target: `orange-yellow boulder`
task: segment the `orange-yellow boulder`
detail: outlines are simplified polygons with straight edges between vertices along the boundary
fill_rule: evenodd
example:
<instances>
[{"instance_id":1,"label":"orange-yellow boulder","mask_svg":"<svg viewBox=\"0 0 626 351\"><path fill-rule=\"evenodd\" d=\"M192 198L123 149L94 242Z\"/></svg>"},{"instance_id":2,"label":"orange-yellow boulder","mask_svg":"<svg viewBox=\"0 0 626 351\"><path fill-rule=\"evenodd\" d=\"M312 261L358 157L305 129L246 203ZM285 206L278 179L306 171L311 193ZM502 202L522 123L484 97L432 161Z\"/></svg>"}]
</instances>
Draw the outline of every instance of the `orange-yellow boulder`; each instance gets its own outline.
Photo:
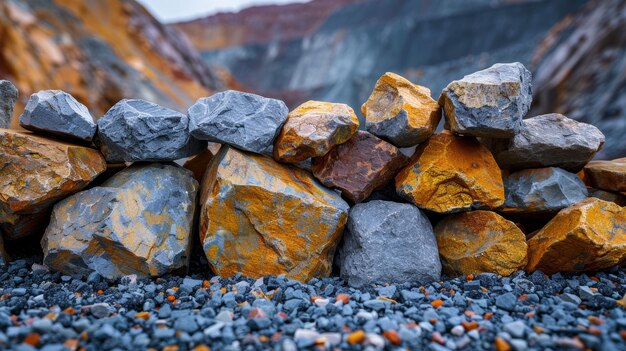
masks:
<instances>
[{"instance_id":1,"label":"orange-yellow boulder","mask_svg":"<svg viewBox=\"0 0 626 351\"><path fill-rule=\"evenodd\" d=\"M227 146L223 146L207 168L202 184L200 224L200 238L210 266L219 276L231 276L239 272L252 277L286 274L287 277L304 281L317 276L328 276L331 271L334 253L346 223L349 207L339 194L321 185L307 172L298 168L278 163L271 158L238 150Z\"/></svg>"},{"instance_id":2,"label":"orange-yellow boulder","mask_svg":"<svg viewBox=\"0 0 626 351\"><path fill-rule=\"evenodd\" d=\"M527 247L525 235L514 223L491 211L473 211L450 215L438 223L434 229L444 273L453 276L484 273L495 273L503 276L507 276L525 267L527 262Z\"/></svg>"},{"instance_id":3,"label":"orange-yellow boulder","mask_svg":"<svg viewBox=\"0 0 626 351\"><path fill-rule=\"evenodd\" d=\"M544 227L528 240L528 264L526 268L529 271L539 270L545 273L590 271L604 269L622 263L626 260L626 209L612 202L605 201L595 198L588 198L574 205L562 210Z\"/></svg>"},{"instance_id":4,"label":"orange-yellow boulder","mask_svg":"<svg viewBox=\"0 0 626 351\"><path fill-rule=\"evenodd\" d=\"M601 189L611 191L622 192L626 191L626 157L608 161L603 161L601 160L589 162L584 168L585 178L590 186Z\"/></svg>"},{"instance_id":5,"label":"orange-yellow boulder","mask_svg":"<svg viewBox=\"0 0 626 351\"><path fill-rule=\"evenodd\" d=\"M504 190L501 172L491 153L473 137L461 137L452 135L448 133L441 133L433 136L418 147L413 158L408 166L401 170L395 179L396 190L399 195L421 208L440 213L451 213L474 209L496 209L504 203Z\"/></svg>"},{"instance_id":6,"label":"orange-yellow boulder","mask_svg":"<svg viewBox=\"0 0 626 351\"><path fill-rule=\"evenodd\" d=\"M289 113L287 120L275 142L273 152L275 159L282 162L297 163L312 157L319 157L324 155L335 146L347 142L358 128L359 122L352 108L345 104L314 101L307 101Z\"/></svg>"}]
</instances>

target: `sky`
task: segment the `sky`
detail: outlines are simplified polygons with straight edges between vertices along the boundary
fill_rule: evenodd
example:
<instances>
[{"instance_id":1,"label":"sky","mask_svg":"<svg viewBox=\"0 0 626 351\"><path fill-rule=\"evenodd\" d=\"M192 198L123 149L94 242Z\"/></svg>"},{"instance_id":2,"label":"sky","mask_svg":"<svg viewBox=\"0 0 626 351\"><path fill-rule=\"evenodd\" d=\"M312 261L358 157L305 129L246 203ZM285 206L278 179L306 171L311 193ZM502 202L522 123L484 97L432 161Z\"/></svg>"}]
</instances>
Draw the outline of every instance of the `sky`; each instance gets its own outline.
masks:
<instances>
[{"instance_id":1,"label":"sky","mask_svg":"<svg viewBox=\"0 0 626 351\"><path fill-rule=\"evenodd\" d=\"M173 22L202 17L220 12L236 12L243 8L256 5L277 4L299 2L306 2L310 0L137 0L142 4L158 19L162 22Z\"/></svg>"}]
</instances>

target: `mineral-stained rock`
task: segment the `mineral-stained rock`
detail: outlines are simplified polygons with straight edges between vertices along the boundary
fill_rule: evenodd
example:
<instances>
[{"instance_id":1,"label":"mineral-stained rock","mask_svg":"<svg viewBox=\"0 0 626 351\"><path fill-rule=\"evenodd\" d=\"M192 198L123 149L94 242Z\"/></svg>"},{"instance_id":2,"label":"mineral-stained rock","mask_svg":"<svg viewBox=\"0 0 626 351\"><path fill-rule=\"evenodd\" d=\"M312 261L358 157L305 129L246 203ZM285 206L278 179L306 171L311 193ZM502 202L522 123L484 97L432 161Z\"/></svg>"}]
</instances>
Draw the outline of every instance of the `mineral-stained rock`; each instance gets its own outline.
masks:
<instances>
[{"instance_id":1,"label":"mineral-stained rock","mask_svg":"<svg viewBox=\"0 0 626 351\"><path fill-rule=\"evenodd\" d=\"M626 207L626 194L617 193L606 191L600 189L588 188L589 192L589 197L597 198L609 202L613 202L622 207Z\"/></svg>"},{"instance_id":2,"label":"mineral-stained rock","mask_svg":"<svg viewBox=\"0 0 626 351\"><path fill-rule=\"evenodd\" d=\"M230 90L215 94L209 97L199 99L188 111L191 132L193 136L199 139L228 144L243 150L261 154L272 155L273 143L280 131L288 116L288 109L282 101L263 97L253 94Z\"/></svg>"},{"instance_id":3,"label":"mineral-stained rock","mask_svg":"<svg viewBox=\"0 0 626 351\"><path fill-rule=\"evenodd\" d=\"M366 127L369 132L394 144L399 147L406 147L413 146L424 141L433 134L441 118L441 110L437 102L431 97L429 89L412 83L399 75L388 72L381 76L377 82L372 93L368 99L362 106L362 112L366 119Z\"/></svg>"},{"instance_id":4,"label":"mineral-stained rock","mask_svg":"<svg viewBox=\"0 0 626 351\"><path fill-rule=\"evenodd\" d=\"M160 275L187 267L190 249L190 238L192 230L198 184L192 177L191 172L177 166L157 164L137 164L119 172L100 186L80 192L58 203L54 208L50 223L41 242L44 253L44 263L51 268L69 275L88 275L94 271L105 277L112 279L131 274L136 274L141 277Z\"/></svg>"},{"instance_id":5,"label":"mineral-stained rock","mask_svg":"<svg viewBox=\"0 0 626 351\"><path fill-rule=\"evenodd\" d=\"M312 157L323 156L336 145L344 143L356 132L359 122L352 108L345 104L314 101L308 101L289 113L287 120L284 125L274 144L274 158L280 162L297 163Z\"/></svg>"},{"instance_id":6,"label":"mineral-stained rock","mask_svg":"<svg viewBox=\"0 0 626 351\"><path fill-rule=\"evenodd\" d=\"M440 278L441 268L436 241L433 232L432 226L427 217L416 207L410 204L403 204L387 201L377 200L355 205L350 211L347 229L344 235L344 240L339 259L341 276L352 286L358 287L370 284L415 282L426 283Z\"/></svg>"},{"instance_id":7,"label":"mineral-stained rock","mask_svg":"<svg viewBox=\"0 0 626 351\"><path fill-rule=\"evenodd\" d=\"M542 168L521 170L504 177L505 195L504 211L515 213L555 212L581 201L588 196L588 191L584 183L574 174L555 167Z\"/></svg>"},{"instance_id":8,"label":"mineral-stained rock","mask_svg":"<svg viewBox=\"0 0 626 351\"><path fill-rule=\"evenodd\" d=\"M496 64L484 70L465 76L463 79L451 82L442 92L439 102L444 108L447 125L453 133L480 137L503 138L511 138L519 132L523 118L529 110L532 99L531 74L520 62L502 64Z\"/></svg>"},{"instance_id":9,"label":"mineral-stained rock","mask_svg":"<svg viewBox=\"0 0 626 351\"><path fill-rule=\"evenodd\" d=\"M92 116L86 107L69 94L59 90L44 90L32 95L31 95L19 120L20 125L24 128L32 131L74 138L86 141L91 141L95 135L97 127Z\"/></svg>"},{"instance_id":10,"label":"mineral-stained rock","mask_svg":"<svg viewBox=\"0 0 626 351\"><path fill-rule=\"evenodd\" d=\"M496 213L488 211L472 211L451 215L445 218L436 225L434 230L442 262L443 272L451 276L485 273L495 273L503 276L507 276L525 267L527 262L527 248L525 235L514 223L505 219Z\"/></svg>"},{"instance_id":11,"label":"mineral-stained rock","mask_svg":"<svg viewBox=\"0 0 626 351\"><path fill-rule=\"evenodd\" d=\"M610 191L622 192L626 192L626 156L625 158L621 158L610 161L604 161L598 160L589 162L584 168L586 179L592 187Z\"/></svg>"},{"instance_id":12,"label":"mineral-stained rock","mask_svg":"<svg viewBox=\"0 0 626 351\"><path fill-rule=\"evenodd\" d=\"M417 205L418 207L440 213L450 213L473 209L494 209L500 207L504 201L504 190L501 172L490 152L473 137L463 137L452 135L447 132L435 135L419 146L409 165L399 172L395 179L396 190L399 195Z\"/></svg>"},{"instance_id":13,"label":"mineral-stained rock","mask_svg":"<svg viewBox=\"0 0 626 351\"><path fill-rule=\"evenodd\" d=\"M344 197L355 203L363 201L375 190L384 186L391 181L400 168L405 165L408 159L393 145L365 131L359 131L347 142L337 146L324 156L312 159L311 169L314 176L327 186L340 189Z\"/></svg>"},{"instance_id":14,"label":"mineral-stained rock","mask_svg":"<svg viewBox=\"0 0 626 351\"><path fill-rule=\"evenodd\" d=\"M95 140L108 162L113 163L119 162L152 161L171 161L197 154L206 148L206 143L195 139L189 134L189 120L187 116L178 112L147 101L135 99L130 100L124 99L115 104L103 117L98 120L98 132Z\"/></svg>"},{"instance_id":15,"label":"mineral-stained rock","mask_svg":"<svg viewBox=\"0 0 626 351\"><path fill-rule=\"evenodd\" d=\"M194 179L201 183L204 174L208 165L213 158L219 150L220 144L211 143L211 146L200 153L186 160L183 167L193 172Z\"/></svg>"},{"instance_id":16,"label":"mineral-stained rock","mask_svg":"<svg viewBox=\"0 0 626 351\"><path fill-rule=\"evenodd\" d=\"M46 208L38 212L30 214L14 215L5 216L3 221L0 221L0 230L2 230L3 238L8 241L20 239L28 236L39 237L43 234L49 222L51 210L51 206L50 208Z\"/></svg>"},{"instance_id":17,"label":"mineral-stained rock","mask_svg":"<svg viewBox=\"0 0 626 351\"><path fill-rule=\"evenodd\" d=\"M0 128L8 128L10 124L13 114L14 106L16 101L18 97L18 91L16 87L9 81L5 80L0 80Z\"/></svg>"},{"instance_id":18,"label":"mineral-stained rock","mask_svg":"<svg viewBox=\"0 0 626 351\"><path fill-rule=\"evenodd\" d=\"M482 139L481 142L491 150L499 165L505 169L520 169L555 166L575 173L591 160L597 151L601 149L604 144L604 135L595 126L575 121L559 114L548 114L533 117L524 120L519 134L509 140L499 139Z\"/></svg>"},{"instance_id":19,"label":"mineral-stained rock","mask_svg":"<svg viewBox=\"0 0 626 351\"><path fill-rule=\"evenodd\" d=\"M230 276L240 272L247 276L255 277L285 274L290 278L306 281L315 276L328 276L331 270L334 253L347 220L349 207L338 194L320 184L307 172L298 168L281 164L268 157L242 151L224 145L212 161L204 177L202 185L200 225L200 238L211 268L219 276Z\"/></svg>"},{"instance_id":20,"label":"mineral-stained rock","mask_svg":"<svg viewBox=\"0 0 626 351\"><path fill-rule=\"evenodd\" d=\"M549 274L561 271L566 272L594 271L604 269L622 263L626 258L626 208L595 198L589 198L559 212L544 228L528 240L528 264L526 270L531 271L539 270L545 273Z\"/></svg>"}]
</instances>

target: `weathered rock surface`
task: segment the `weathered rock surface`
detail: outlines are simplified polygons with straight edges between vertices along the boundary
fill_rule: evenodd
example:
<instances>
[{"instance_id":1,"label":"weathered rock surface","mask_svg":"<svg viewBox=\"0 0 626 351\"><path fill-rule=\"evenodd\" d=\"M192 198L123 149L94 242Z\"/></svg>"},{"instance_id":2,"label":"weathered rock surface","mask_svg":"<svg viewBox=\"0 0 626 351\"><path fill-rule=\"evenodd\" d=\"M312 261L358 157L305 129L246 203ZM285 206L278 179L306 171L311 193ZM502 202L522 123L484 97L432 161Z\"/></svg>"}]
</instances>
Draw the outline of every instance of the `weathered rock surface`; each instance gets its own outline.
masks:
<instances>
[{"instance_id":1,"label":"weathered rock surface","mask_svg":"<svg viewBox=\"0 0 626 351\"><path fill-rule=\"evenodd\" d=\"M573 172L579 171L604 145L604 136L595 126L575 121L559 114L550 114L537 116L524 120L519 134L509 140L499 139L482 139L481 142L491 150L499 165L505 169L519 169L555 166Z\"/></svg>"},{"instance_id":2,"label":"weathered rock surface","mask_svg":"<svg viewBox=\"0 0 626 351\"><path fill-rule=\"evenodd\" d=\"M13 114L14 106L16 101L18 97L18 91L16 87L9 81L5 80L0 80L0 128L8 128L10 124Z\"/></svg>"},{"instance_id":3,"label":"weathered rock surface","mask_svg":"<svg viewBox=\"0 0 626 351\"><path fill-rule=\"evenodd\" d=\"M399 195L421 208L440 213L450 213L474 209L494 209L500 207L504 201L504 190L501 172L490 152L473 137L463 137L452 135L448 133L442 133L434 135L418 147L409 165L400 171L395 179L396 190Z\"/></svg>"},{"instance_id":4,"label":"weathered rock surface","mask_svg":"<svg viewBox=\"0 0 626 351\"><path fill-rule=\"evenodd\" d=\"M387 72L379 78L370 97L362 106L362 112L365 117L367 130L373 134L392 143L398 147L409 147L421 143L433 134L441 118L441 109L436 101L431 97L429 89L412 83L401 76L394 73Z\"/></svg>"},{"instance_id":5,"label":"weathered rock surface","mask_svg":"<svg viewBox=\"0 0 626 351\"><path fill-rule=\"evenodd\" d=\"M96 132L97 127L93 117L86 107L69 94L59 90L43 90L30 96L23 112L19 118L19 123L23 128L44 134L50 134L79 139L88 142L92 140Z\"/></svg>"},{"instance_id":6,"label":"weathered rock surface","mask_svg":"<svg viewBox=\"0 0 626 351\"><path fill-rule=\"evenodd\" d=\"M325 155L336 145L342 144L349 140L358 128L359 122L352 108L345 104L314 101L308 101L291 111L274 144L274 158L280 162L297 163L312 157L319 157Z\"/></svg>"},{"instance_id":7,"label":"weathered rock surface","mask_svg":"<svg viewBox=\"0 0 626 351\"><path fill-rule=\"evenodd\" d=\"M496 64L484 70L476 72L466 76L462 79L451 82L442 92L439 102L443 107L446 119L446 124L453 133L480 137L503 138L511 138L519 132L523 118L529 110L532 99L531 74L520 62Z\"/></svg>"},{"instance_id":8,"label":"weathered rock surface","mask_svg":"<svg viewBox=\"0 0 626 351\"><path fill-rule=\"evenodd\" d=\"M527 247L525 235L514 223L491 211L473 211L451 215L445 218L436 225L434 230L444 273L451 276L485 273L495 273L503 276L507 276L525 267L527 263Z\"/></svg>"},{"instance_id":9,"label":"weathered rock surface","mask_svg":"<svg viewBox=\"0 0 626 351\"><path fill-rule=\"evenodd\" d=\"M589 198L559 212L548 224L535 235L528 240L528 260L527 271L539 270L547 274L558 272L573 272L601 270L624 262L626 258L626 209L611 202L607 202L596 198Z\"/></svg>"},{"instance_id":10,"label":"weathered rock surface","mask_svg":"<svg viewBox=\"0 0 626 351\"><path fill-rule=\"evenodd\" d=\"M200 153L188 159L184 162L183 167L189 170L193 173L195 179L199 182L201 182L204 174L208 165L213 158L219 150L220 144L211 143L209 147Z\"/></svg>"},{"instance_id":11,"label":"weathered rock surface","mask_svg":"<svg viewBox=\"0 0 626 351\"><path fill-rule=\"evenodd\" d=\"M243 150L261 154L272 155L273 143L280 131L288 116L288 109L282 101L263 97L258 95L236 91L227 90L199 100L189 108L188 113L191 133L196 138L230 145Z\"/></svg>"},{"instance_id":12,"label":"weathered rock surface","mask_svg":"<svg viewBox=\"0 0 626 351\"><path fill-rule=\"evenodd\" d=\"M339 256L341 275L351 286L358 287L370 284L416 282L424 283L440 279L441 265L436 242L431 224L426 216L416 207L410 204L403 204L387 201L377 200L355 205L350 211L347 229L344 235L344 242Z\"/></svg>"},{"instance_id":13,"label":"weathered rock surface","mask_svg":"<svg viewBox=\"0 0 626 351\"><path fill-rule=\"evenodd\" d=\"M324 156L312 159L311 171L317 179L327 186L340 189L344 197L355 203L363 201L375 190L384 186L391 181L401 167L405 165L408 159L401 151L391 144L365 131L359 131L347 142L337 146Z\"/></svg>"},{"instance_id":14,"label":"weathered rock surface","mask_svg":"<svg viewBox=\"0 0 626 351\"><path fill-rule=\"evenodd\" d=\"M198 184L192 177L191 172L177 166L157 164L137 164L119 172L100 186L80 192L58 203L54 208L50 223L41 242L44 253L44 263L51 268L65 274L86 276L95 271L106 278L113 279L134 273L141 277L161 275L175 270L184 269L188 264L190 249L190 238L192 230Z\"/></svg>"},{"instance_id":15,"label":"weathered rock surface","mask_svg":"<svg viewBox=\"0 0 626 351\"><path fill-rule=\"evenodd\" d=\"M97 122L98 128L96 142L108 162L112 163L121 162L150 161L171 161L187 157L199 153L206 148L206 143L195 139L189 134L189 119L186 115L144 100L132 99L123 99L117 103Z\"/></svg>"},{"instance_id":16,"label":"weathered rock surface","mask_svg":"<svg viewBox=\"0 0 626 351\"><path fill-rule=\"evenodd\" d=\"M3 234L0 230L0 267L4 267L9 262L9 258L4 246L3 235Z\"/></svg>"},{"instance_id":17,"label":"weathered rock surface","mask_svg":"<svg viewBox=\"0 0 626 351\"><path fill-rule=\"evenodd\" d=\"M555 167L548 167L546 168L541 168L521 170L504 177L505 195L504 212L521 213L555 212L572 205L584 199L588 196L588 191L584 183L574 174Z\"/></svg>"},{"instance_id":18,"label":"weathered rock surface","mask_svg":"<svg viewBox=\"0 0 626 351\"><path fill-rule=\"evenodd\" d=\"M626 157L610 161L598 160L589 162L584 168L586 180L592 187L610 191L622 192L626 192Z\"/></svg>"},{"instance_id":19,"label":"weathered rock surface","mask_svg":"<svg viewBox=\"0 0 626 351\"><path fill-rule=\"evenodd\" d=\"M200 238L211 268L219 276L232 276L238 272L254 277L285 274L290 278L306 281L315 276L328 276L331 271L334 253L347 220L349 207L339 194L321 185L307 172L298 168L281 164L268 157L245 152L232 147L223 146L211 162L204 177L202 186L200 224Z\"/></svg>"},{"instance_id":20,"label":"weathered rock surface","mask_svg":"<svg viewBox=\"0 0 626 351\"><path fill-rule=\"evenodd\" d=\"M9 215L4 217L4 221L0 220L0 229L2 232L3 238L8 241L20 239L29 236L38 237L43 234L49 222L51 210L52 206L31 214Z\"/></svg>"},{"instance_id":21,"label":"weathered rock surface","mask_svg":"<svg viewBox=\"0 0 626 351\"><path fill-rule=\"evenodd\" d=\"M589 193L589 197L597 198L609 202L613 202L622 207L626 207L626 194L617 193L606 191L600 189L588 188Z\"/></svg>"}]
</instances>

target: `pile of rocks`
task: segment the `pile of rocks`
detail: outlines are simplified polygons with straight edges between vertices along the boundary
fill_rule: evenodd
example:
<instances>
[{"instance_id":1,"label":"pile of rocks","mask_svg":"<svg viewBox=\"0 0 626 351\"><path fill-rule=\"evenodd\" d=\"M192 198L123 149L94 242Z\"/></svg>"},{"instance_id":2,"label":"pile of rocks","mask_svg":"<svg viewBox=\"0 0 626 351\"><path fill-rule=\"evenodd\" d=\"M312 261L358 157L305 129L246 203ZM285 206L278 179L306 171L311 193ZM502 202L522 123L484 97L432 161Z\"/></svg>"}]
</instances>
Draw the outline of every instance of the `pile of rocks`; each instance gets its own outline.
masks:
<instances>
[{"instance_id":1,"label":"pile of rocks","mask_svg":"<svg viewBox=\"0 0 626 351\"><path fill-rule=\"evenodd\" d=\"M309 101L290 112L282 101L236 91L225 91L197 101L185 114L142 100L121 100L96 122L85 106L63 91L42 91L31 96L19 120L22 127L32 132L0 129L0 230L5 241L40 235L45 266L68 275L86 277L95 272L109 280L136 273L141 278L186 270L193 245L201 245L212 271L222 277L281 275L302 281L330 275L336 262L340 275L352 286L406 282L425 283L439 280L442 271L451 277L490 272L506 276L518 271L575 272L604 269L626 262L626 159L589 162L605 142L599 129L555 113L524 119L532 100L531 75L520 63L498 64L448 84L437 102L428 90L392 73L383 74L362 109L367 123L360 129L354 110L345 104ZM0 113L10 117L17 92L1 82ZM444 115L446 131L434 133Z\"/></svg>"}]
</instances>

